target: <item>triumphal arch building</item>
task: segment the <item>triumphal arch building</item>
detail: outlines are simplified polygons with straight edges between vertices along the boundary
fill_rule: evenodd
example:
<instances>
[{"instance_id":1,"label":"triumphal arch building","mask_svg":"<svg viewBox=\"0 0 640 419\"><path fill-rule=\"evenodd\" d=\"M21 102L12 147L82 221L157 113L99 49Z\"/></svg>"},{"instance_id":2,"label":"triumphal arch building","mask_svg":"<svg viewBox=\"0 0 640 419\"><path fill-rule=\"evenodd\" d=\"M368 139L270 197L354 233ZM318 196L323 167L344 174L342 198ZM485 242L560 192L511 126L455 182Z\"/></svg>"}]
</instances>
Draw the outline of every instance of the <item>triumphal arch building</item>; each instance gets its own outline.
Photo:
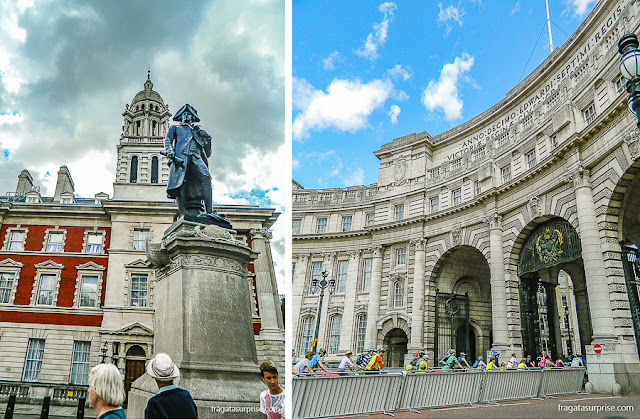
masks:
<instances>
[{"instance_id":1,"label":"triumphal arch building","mask_svg":"<svg viewBox=\"0 0 640 419\"><path fill-rule=\"evenodd\" d=\"M386 348L386 365L400 366L425 347L431 363L451 347L475 357L497 351L505 361L510 354L539 356L544 349L554 357L581 354L587 361L589 380L597 392L640 392L640 366L638 354L638 246L640 242L640 136L634 115L629 112L619 65L618 41L623 34L640 31L640 4L630 0L600 1L563 47L553 51L548 58L494 106L469 121L442 134L414 133L392 140L373 152L380 162L377 184L315 190L293 183L293 326L296 358L312 345L319 316L318 347L328 348L328 362L339 359L347 349L359 353L369 348ZM319 314L319 291L311 289L312 279L322 279L323 270L336 282L333 294L327 291Z\"/></svg>"}]
</instances>

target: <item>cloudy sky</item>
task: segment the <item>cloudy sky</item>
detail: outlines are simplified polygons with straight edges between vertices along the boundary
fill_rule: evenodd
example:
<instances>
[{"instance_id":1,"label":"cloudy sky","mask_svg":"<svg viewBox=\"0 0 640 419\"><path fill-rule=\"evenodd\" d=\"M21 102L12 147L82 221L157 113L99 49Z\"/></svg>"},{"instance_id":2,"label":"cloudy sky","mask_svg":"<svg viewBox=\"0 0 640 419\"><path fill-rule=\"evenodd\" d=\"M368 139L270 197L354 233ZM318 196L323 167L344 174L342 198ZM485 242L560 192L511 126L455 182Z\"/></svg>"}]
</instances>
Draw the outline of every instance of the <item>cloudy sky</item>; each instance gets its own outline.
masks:
<instances>
[{"instance_id":1,"label":"cloudy sky","mask_svg":"<svg viewBox=\"0 0 640 419\"><path fill-rule=\"evenodd\" d=\"M290 166L290 146L285 146L284 124L285 52L284 1L273 0L161 2L157 1L92 1L0 0L0 149L0 194L15 190L18 173L27 167L46 196L53 195L58 167L68 165L79 196L90 197L102 191L112 195L116 163L116 148L123 124L122 112L145 82L149 65L155 90L160 93L173 114L187 101L198 109L203 128L213 135L214 150L211 162L215 203L258 204L283 211L289 194ZM274 226L273 248L281 291L284 277L284 236L290 227L280 219Z\"/></svg>"},{"instance_id":2,"label":"cloudy sky","mask_svg":"<svg viewBox=\"0 0 640 419\"><path fill-rule=\"evenodd\" d=\"M436 135L463 123L493 106L549 55L550 49L547 28L545 1L515 0L500 1L470 0L426 1L422 0L345 2L340 0L310 0L293 3L292 49L293 71L293 178L308 188L343 187L377 182L379 162L371 152L395 138L424 131ZM553 44L560 47L583 21L596 4L596 0L549 0Z\"/></svg>"}]
</instances>

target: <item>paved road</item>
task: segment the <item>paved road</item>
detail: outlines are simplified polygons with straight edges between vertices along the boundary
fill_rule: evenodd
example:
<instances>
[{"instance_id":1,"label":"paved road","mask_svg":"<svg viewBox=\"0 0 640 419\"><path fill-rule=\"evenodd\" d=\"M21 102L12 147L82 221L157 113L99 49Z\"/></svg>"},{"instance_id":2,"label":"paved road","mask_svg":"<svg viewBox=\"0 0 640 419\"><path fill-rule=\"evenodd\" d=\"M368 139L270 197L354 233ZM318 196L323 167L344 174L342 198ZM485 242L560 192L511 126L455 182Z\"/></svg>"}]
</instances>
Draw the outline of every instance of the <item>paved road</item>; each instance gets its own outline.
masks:
<instances>
[{"instance_id":1,"label":"paved road","mask_svg":"<svg viewBox=\"0 0 640 419\"><path fill-rule=\"evenodd\" d=\"M516 418L520 419L531 418L571 418L576 419L599 418L640 418L640 395L622 396L615 396L580 394L574 394L539 400L526 399L522 400L505 401L498 405L482 404L476 407L464 406L426 409L421 410L422 414L406 411L394 412L396 418L400 419L409 418L415 419L434 418L484 418L507 419ZM356 417L364 417L382 419L389 419L390 416L379 414L373 415L360 415ZM603 408L616 409L619 407L627 411L602 411ZM591 411L579 411L569 412L568 409L594 409ZM601 412L594 411L600 406Z\"/></svg>"}]
</instances>

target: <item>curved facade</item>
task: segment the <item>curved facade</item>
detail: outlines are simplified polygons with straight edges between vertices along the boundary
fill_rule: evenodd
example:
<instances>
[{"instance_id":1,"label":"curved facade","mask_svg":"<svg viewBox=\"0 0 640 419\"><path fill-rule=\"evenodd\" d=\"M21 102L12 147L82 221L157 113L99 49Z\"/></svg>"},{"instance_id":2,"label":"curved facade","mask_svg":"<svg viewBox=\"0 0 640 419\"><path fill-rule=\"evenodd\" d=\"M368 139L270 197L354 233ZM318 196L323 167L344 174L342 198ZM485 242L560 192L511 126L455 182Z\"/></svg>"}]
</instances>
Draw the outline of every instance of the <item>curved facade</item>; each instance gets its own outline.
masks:
<instances>
[{"instance_id":1,"label":"curved facade","mask_svg":"<svg viewBox=\"0 0 640 419\"><path fill-rule=\"evenodd\" d=\"M627 96L619 69L618 39L626 32L639 32L640 5L629 0L601 1L574 34L498 104L460 126L434 137L425 132L397 138L373 152L380 161L377 184L321 190L306 189L293 182L293 277L294 347L297 357L309 347L314 336L319 297L310 291L310 280L325 269L336 282L336 292L324 294L317 346L328 348L330 362L349 349L359 352L370 347L386 347L388 364L400 366L420 348L426 348L432 360L453 346L476 357L495 349L504 357L533 355L547 349L554 356L566 356L570 347L587 358L590 380L598 392L640 391L640 367L627 284L634 277L637 265L622 263L640 242L640 137L634 116L627 109ZM603 349L599 355L592 348L597 342Z\"/></svg>"}]
</instances>

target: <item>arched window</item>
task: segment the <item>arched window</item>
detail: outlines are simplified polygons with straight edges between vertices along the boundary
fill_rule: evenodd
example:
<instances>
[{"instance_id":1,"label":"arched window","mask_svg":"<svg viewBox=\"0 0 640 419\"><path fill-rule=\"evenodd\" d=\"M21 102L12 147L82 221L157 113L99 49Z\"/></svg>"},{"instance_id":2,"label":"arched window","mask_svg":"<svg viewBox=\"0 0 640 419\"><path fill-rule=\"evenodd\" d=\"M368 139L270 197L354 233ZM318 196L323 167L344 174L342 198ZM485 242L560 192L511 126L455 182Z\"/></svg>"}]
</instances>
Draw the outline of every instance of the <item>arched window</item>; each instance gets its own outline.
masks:
<instances>
[{"instance_id":1,"label":"arched window","mask_svg":"<svg viewBox=\"0 0 640 419\"><path fill-rule=\"evenodd\" d=\"M402 307L404 304L404 281L400 280L399 280L395 282L394 287L394 307Z\"/></svg>"},{"instance_id":2,"label":"arched window","mask_svg":"<svg viewBox=\"0 0 640 419\"><path fill-rule=\"evenodd\" d=\"M153 156L152 158L151 167L151 183L158 183L158 179L159 161L157 156Z\"/></svg>"},{"instance_id":3,"label":"arched window","mask_svg":"<svg viewBox=\"0 0 640 419\"><path fill-rule=\"evenodd\" d=\"M300 354L303 356L305 352L311 350L311 346L313 337L313 333L315 324L315 316L307 316L302 319L302 328L300 342Z\"/></svg>"},{"instance_id":4,"label":"arched window","mask_svg":"<svg viewBox=\"0 0 640 419\"><path fill-rule=\"evenodd\" d=\"M130 183L136 183L137 181L138 160L138 156L134 156L131 158L130 171Z\"/></svg>"},{"instance_id":5,"label":"arched window","mask_svg":"<svg viewBox=\"0 0 640 419\"><path fill-rule=\"evenodd\" d=\"M342 319L342 315L338 314L331 317L329 339L329 343L328 354L337 354L339 349L340 337Z\"/></svg>"},{"instance_id":6,"label":"arched window","mask_svg":"<svg viewBox=\"0 0 640 419\"><path fill-rule=\"evenodd\" d=\"M143 357L147 356L143 348L138 345L132 345L127 351L126 355L127 357L132 356L139 357Z\"/></svg>"},{"instance_id":7,"label":"arched window","mask_svg":"<svg viewBox=\"0 0 640 419\"><path fill-rule=\"evenodd\" d=\"M356 320L356 353L362 353L364 350L365 337L366 333L367 315L366 313L362 313L357 315Z\"/></svg>"}]
</instances>

